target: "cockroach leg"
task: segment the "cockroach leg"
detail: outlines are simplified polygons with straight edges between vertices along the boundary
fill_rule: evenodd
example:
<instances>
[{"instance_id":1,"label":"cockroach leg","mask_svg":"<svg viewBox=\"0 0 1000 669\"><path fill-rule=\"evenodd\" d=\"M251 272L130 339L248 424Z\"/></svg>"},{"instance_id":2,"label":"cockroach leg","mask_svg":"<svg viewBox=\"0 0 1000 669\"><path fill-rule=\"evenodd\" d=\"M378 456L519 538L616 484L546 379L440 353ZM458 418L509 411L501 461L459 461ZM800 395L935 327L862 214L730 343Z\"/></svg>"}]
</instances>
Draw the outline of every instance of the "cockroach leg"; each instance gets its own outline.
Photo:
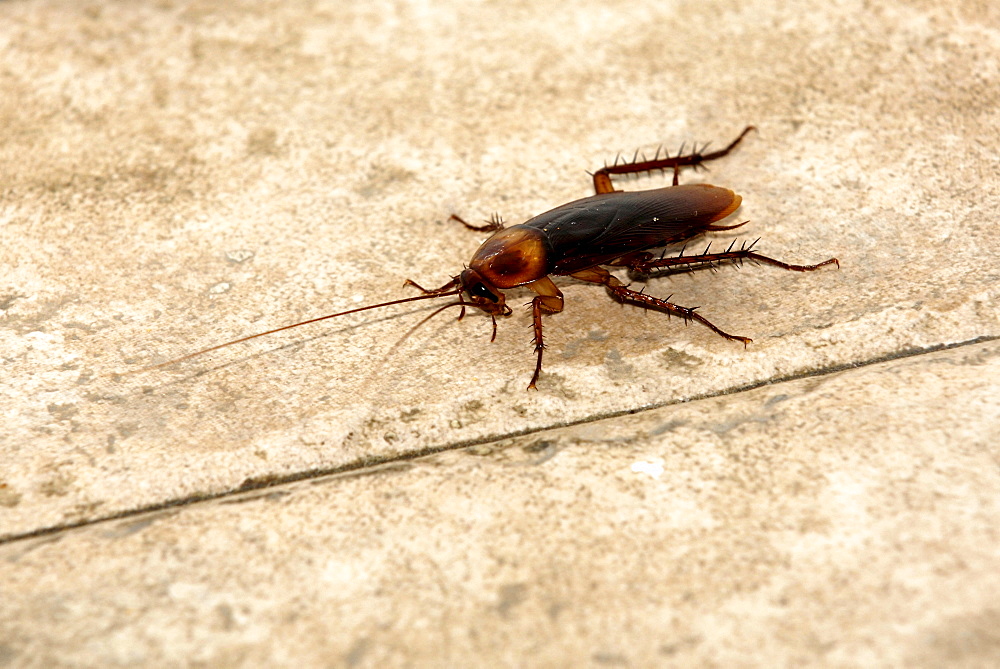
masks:
<instances>
[{"instance_id":1,"label":"cockroach leg","mask_svg":"<svg viewBox=\"0 0 1000 669\"><path fill-rule=\"evenodd\" d=\"M470 224L456 214L451 214L450 220L455 220L471 230L479 232L492 232L502 230L504 226L502 219L498 213L493 213L487 221L485 225L478 226Z\"/></svg>"},{"instance_id":2,"label":"cockroach leg","mask_svg":"<svg viewBox=\"0 0 1000 669\"><path fill-rule=\"evenodd\" d=\"M755 130L755 126L747 126L740 135L727 146L720 150L704 154L707 144L699 151L696 144L693 148L693 152L689 154L682 154L683 148L676 156L620 163L616 161L614 165L602 167L593 174L593 180L596 194L601 194L615 192L611 177L615 176L670 169L674 170L673 185L677 186L679 182L679 171L681 167L696 167L708 162L724 157L732 151L750 131Z\"/></svg>"},{"instance_id":3,"label":"cockroach leg","mask_svg":"<svg viewBox=\"0 0 1000 669\"><path fill-rule=\"evenodd\" d=\"M457 278L452 278L449 282L438 288L434 289L426 289L409 278L404 282L403 286L410 286L414 287L426 295L434 295L450 291L458 287L458 283Z\"/></svg>"},{"instance_id":4,"label":"cockroach leg","mask_svg":"<svg viewBox=\"0 0 1000 669\"><path fill-rule=\"evenodd\" d=\"M563 310L564 300L561 292L548 276L528 284L528 287L538 294L533 298L531 304L533 319L534 347L537 357L535 370L527 389L537 389L535 385L540 375L543 353L545 347L543 337L541 317L543 313L557 313Z\"/></svg>"},{"instance_id":5,"label":"cockroach leg","mask_svg":"<svg viewBox=\"0 0 1000 669\"><path fill-rule=\"evenodd\" d=\"M536 383L541 372L543 352L545 347L543 339L543 330L541 317L542 313L541 307L542 297L534 297L531 303L532 307L534 339L533 338L534 348L537 355L536 364L532 377L526 389L533 389L537 390Z\"/></svg>"},{"instance_id":6,"label":"cockroach leg","mask_svg":"<svg viewBox=\"0 0 1000 669\"><path fill-rule=\"evenodd\" d=\"M467 302L464 299L461 292L458 295L458 303L461 307L460 312L456 320L461 321L466 314L466 306Z\"/></svg>"},{"instance_id":7,"label":"cockroach leg","mask_svg":"<svg viewBox=\"0 0 1000 669\"><path fill-rule=\"evenodd\" d=\"M815 265L796 265L783 262L760 254L752 250L752 243L749 247L736 250L731 249L721 253L706 253L698 255L654 259L652 255L648 253L637 254L626 260L625 264L630 270L642 275L649 275L652 271L684 266L696 270L698 265L708 266L725 261L740 263L747 260L772 265L786 270L802 272L814 271L832 264L839 266L839 259L831 258Z\"/></svg>"},{"instance_id":8,"label":"cockroach leg","mask_svg":"<svg viewBox=\"0 0 1000 669\"><path fill-rule=\"evenodd\" d=\"M425 288L410 279L406 279L403 285L404 287L409 286L415 287L418 290L424 294L432 294L434 291Z\"/></svg>"},{"instance_id":9,"label":"cockroach leg","mask_svg":"<svg viewBox=\"0 0 1000 669\"><path fill-rule=\"evenodd\" d=\"M488 221L489 229L494 230L501 230L505 228L504 223L502 218L498 212L493 212Z\"/></svg>"},{"instance_id":10,"label":"cockroach leg","mask_svg":"<svg viewBox=\"0 0 1000 669\"><path fill-rule=\"evenodd\" d=\"M603 284L615 300L625 303L630 303L650 309L681 317L685 322L696 321L704 325L725 339L742 342L746 346L753 341L749 338L727 333L696 312L697 308L688 308L630 289L603 268L595 267L569 275L575 278L585 281Z\"/></svg>"}]
</instances>

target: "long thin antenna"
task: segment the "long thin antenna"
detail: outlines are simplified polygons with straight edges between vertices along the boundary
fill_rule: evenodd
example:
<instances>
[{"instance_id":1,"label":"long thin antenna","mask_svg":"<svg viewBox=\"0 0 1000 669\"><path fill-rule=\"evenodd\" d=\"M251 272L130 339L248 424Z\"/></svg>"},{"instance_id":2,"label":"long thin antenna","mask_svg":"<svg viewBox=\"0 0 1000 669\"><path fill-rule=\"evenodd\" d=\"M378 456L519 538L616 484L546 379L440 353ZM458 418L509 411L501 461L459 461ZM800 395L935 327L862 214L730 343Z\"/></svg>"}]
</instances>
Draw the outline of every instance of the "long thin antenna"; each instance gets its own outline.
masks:
<instances>
[{"instance_id":1,"label":"long thin antenna","mask_svg":"<svg viewBox=\"0 0 1000 669\"><path fill-rule=\"evenodd\" d=\"M440 307L435 310L412 327L400 338L396 341L383 357L383 359L387 358L393 354L409 337L421 327L436 316L450 307L457 306L465 307L469 304L464 302L460 300L455 302L449 303Z\"/></svg>"},{"instance_id":2,"label":"long thin antenna","mask_svg":"<svg viewBox=\"0 0 1000 669\"><path fill-rule=\"evenodd\" d=\"M121 373L122 374L131 374L149 371L171 365L226 347L293 328L363 311L410 302L460 294L463 290L459 288L454 290L400 299L373 305L366 306L323 316L284 326L223 343L182 356L162 363Z\"/></svg>"}]
</instances>

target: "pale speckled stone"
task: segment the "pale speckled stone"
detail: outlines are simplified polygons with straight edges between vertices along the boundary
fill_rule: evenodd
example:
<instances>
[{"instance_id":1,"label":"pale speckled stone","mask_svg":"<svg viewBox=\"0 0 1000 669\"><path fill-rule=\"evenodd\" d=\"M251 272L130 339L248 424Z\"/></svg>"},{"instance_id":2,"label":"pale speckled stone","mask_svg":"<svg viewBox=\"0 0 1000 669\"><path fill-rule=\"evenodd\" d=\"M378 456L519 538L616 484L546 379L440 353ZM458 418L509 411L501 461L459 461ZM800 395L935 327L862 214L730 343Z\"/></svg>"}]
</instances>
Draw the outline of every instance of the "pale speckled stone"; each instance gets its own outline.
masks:
<instances>
[{"instance_id":1,"label":"pale speckled stone","mask_svg":"<svg viewBox=\"0 0 1000 669\"><path fill-rule=\"evenodd\" d=\"M910 354L1000 336L1000 279L994 251L1000 198L1000 10L989 2L796 3L465 3L223 3L173 1L106 3L0 2L0 411L0 542L17 552L28 535L266 484L477 444L489 454L498 440L609 417L711 397L758 386ZM567 310L547 320L548 359L537 393L524 392L532 364L528 315L518 308L490 345L488 319L443 317L404 337L430 308L402 307L300 329L153 373L114 375L252 332L401 295L404 278L435 286L459 270L481 238L446 220L453 211L475 220L497 210L511 223L590 192L587 171L622 151L701 140L727 141L749 122L760 127L733 155L685 181L709 180L741 193L746 228L714 236L720 242L762 236L760 250L796 263L839 257L842 270L800 275L763 267L650 281L647 291L694 307L727 330L755 338L747 351L703 329L615 304L593 286L564 282ZM903 435L957 445L997 424L960 404L915 402L892 417ZM816 505L851 512L859 525L876 521L856 509L860 479L885 477L890 462L856 462ZM804 415L769 422L767 444L798 428L819 454L841 453L841 435ZM670 449L618 463L631 481L662 482L679 463ZM577 639L564 656L582 658L580 640L599 638L598 622L553 614L549 633ZM97 603L82 595L72 610L37 609L36 631L84 618ZM951 623L949 639L993 639L971 606ZM199 597L165 566L148 577L182 599ZM608 646L587 657L597 665L650 656ZM226 635L202 628L203 654L220 661ZM198 545L233 528L206 520L186 540ZM673 640L666 646L729 664L740 659ZM495 596L469 582L460 615ZM572 528L584 521L566 504L550 520ZM575 501L579 484L567 477L550 494ZM723 485L719 504L742 509L741 493ZM906 658L898 645L872 648L870 658ZM81 645L66 639L51 646L66 663ZM408 503L428 506L435 492L417 484ZM858 415L875 408L843 398L838 411ZM778 493L756 500L769 515L784 503ZM68 573L57 568L43 579L57 593ZM684 610L705 624L711 601ZM21 645L0 640L0 666ZM16 621L0 610L0 622L32 626L29 612ZM602 560L630 559L606 543ZM699 469L690 485L719 485ZM120 661L141 645L120 639ZM630 188L664 184L656 177L626 184ZM74 533L41 538L56 548ZM264 638L279 624L264 622L255 629ZM379 657L361 644L350 657ZM716 516L693 514L689 522L710 524ZM473 569L457 557L448 569ZM800 638L802 657L817 658Z\"/></svg>"},{"instance_id":2,"label":"pale speckled stone","mask_svg":"<svg viewBox=\"0 0 1000 669\"><path fill-rule=\"evenodd\" d=\"M453 666L488 665L761 666L988 666L1000 657L1000 582L994 577L1000 567L1000 344L994 341L581 425L91 526L0 546L0 582L5 583L0 640L15 664L162 665Z\"/></svg>"}]
</instances>

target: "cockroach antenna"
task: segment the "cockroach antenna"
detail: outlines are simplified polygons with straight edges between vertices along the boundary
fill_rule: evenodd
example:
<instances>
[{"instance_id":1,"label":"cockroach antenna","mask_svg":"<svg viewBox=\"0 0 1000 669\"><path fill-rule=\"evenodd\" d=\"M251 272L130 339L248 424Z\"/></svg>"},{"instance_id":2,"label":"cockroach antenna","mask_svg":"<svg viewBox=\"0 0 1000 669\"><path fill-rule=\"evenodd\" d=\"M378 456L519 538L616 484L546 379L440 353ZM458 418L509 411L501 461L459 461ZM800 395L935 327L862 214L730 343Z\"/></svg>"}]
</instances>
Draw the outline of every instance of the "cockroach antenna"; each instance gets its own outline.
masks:
<instances>
[{"instance_id":1,"label":"cockroach antenna","mask_svg":"<svg viewBox=\"0 0 1000 669\"><path fill-rule=\"evenodd\" d=\"M314 318L240 338L187 354L183 356L160 363L142 368L121 373L118 375L131 374L145 372L166 367L227 347L294 328L346 315L399 304L460 294L461 290L457 288L453 290L437 292L429 291L425 294L362 307ZM456 302L445 306L454 306L462 303ZM434 312L432 316L443 310L443 308Z\"/></svg>"}]
</instances>

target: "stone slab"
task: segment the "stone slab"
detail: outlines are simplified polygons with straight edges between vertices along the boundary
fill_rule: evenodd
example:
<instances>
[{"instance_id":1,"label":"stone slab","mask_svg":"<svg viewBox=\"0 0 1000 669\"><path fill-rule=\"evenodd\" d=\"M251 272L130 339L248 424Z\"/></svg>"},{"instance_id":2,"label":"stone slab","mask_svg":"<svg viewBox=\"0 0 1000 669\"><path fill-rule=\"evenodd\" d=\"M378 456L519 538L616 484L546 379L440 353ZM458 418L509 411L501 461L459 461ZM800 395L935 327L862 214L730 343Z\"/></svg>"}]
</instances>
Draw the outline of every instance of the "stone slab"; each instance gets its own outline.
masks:
<instances>
[{"instance_id":1,"label":"stone slab","mask_svg":"<svg viewBox=\"0 0 1000 669\"><path fill-rule=\"evenodd\" d=\"M990 342L536 434L65 531L0 545L3 614L0 618L0 660L11 666L649 666L835 666L986 667L1000 660L1000 540L1000 342Z\"/></svg>"},{"instance_id":2,"label":"stone slab","mask_svg":"<svg viewBox=\"0 0 1000 669\"><path fill-rule=\"evenodd\" d=\"M168 658L155 624L171 608L131 580L121 587L100 564L147 568L144 578L168 590L186 568L194 581L231 592L227 574L210 571L211 554L159 563L113 543L73 544L118 522L141 529L156 509L194 546L214 546L251 507L267 515L290 483L395 468L435 452L434 467L469 477L463 447L493 450L512 439L547 458L549 430L613 429L626 416L719 402L741 408L744 395L861 372L990 349L1000 333L995 233L1000 197L1000 9L988 2L796 3L501 3L221 3L165 0L108 4L43 0L0 4L0 551L52 546L35 573L15 567L0 589L18 604L0 612L6 630L0 664L85 656L85 637L101 647L113 642L84 621L113 619L105 604L150 595L153 617L124 633L123 653L87 657L169 659L219 658L226 634L207 630ZM404 278L436 286L460 270L482 238L447 220L453 212L474 220L498 211L511 224L590 192L589 171L621 152L731 138L748 122L760 128L732 155L684 181L722 184L742 194L745 229L713 235L715 245L762 236L760 250L795 263L839 257L841 270L801 275L757 266L648 281L647 291L693 307L725 329L755 339L746 350L703 329L619 306L593 286L562 280L567 310L546 320L547 358L538 393L524 392L532 367L529 316L518 308L491 344L489 319L442 317L410 332L435 307L403 306L298 329L153 372L122 374L220 342L326 313L405 296ZM970 584L994 565L966 538L953 582L933 549L923 553L851 505L855 526L839 517L841 535L897 537L851 557L891 573L876 557L879 549L917 567L912 602L921 616L944 601L934 626L906 616L890 580L864 579L842 605L859 607L850 642L833 646L823 660L910 661L920 646L905 630L938 630L923 641L933 659L988 657L994 617ZM961 449L996 436L992 383L979 364L955 363L955 401L929 376L907 376L879 438ZM625 565L597 593L636 587L641 539L617 551L588 533L589 506L543 504L551 524L579 532L579 542L559 534L557 567ZM951 531L949 512L969 514L980 539L993 527L972 512L996 503L979 492L996 465L944 471L948 493L916 520ZM803 472L826 471L845 434L814 419L805 401L798 410L760 425L774 445L796 432L816 453ZM621 657L663 660L658 654L593 647L605 628L637 640L587 609L548 628L574 639L562 655L612 665ZM491 582L454 553L446 567L475 576L449 614L460 620L512 584L533 583L507 571ZM752 634L727 646L717 638L681 657L735 663L729 649L764 644L761 656L819 658L804 635L773 647ZM714 505L772 528L789 502L780 486L749 511L737 486ZM632 475L680 464L686 430L704 431L703 417L678 427L661 453L627 460ZM871 462L842 455L848 483L889 479L909 451ZM276 561L256 595L291 616L293 579ZM549 490L554 499L576 501L585 482L627 463L594 461ZM429 619L416 614L426 595L390 602L413 614L392 627L403 649ZM418 477L403 502L429 516L442 484ZM690 586L706 594L726 568L755 583L744 562L719 560ZM657 559L673 560L708 549L696 536L672 531L652 537L685 540ZM664 589L662 599L708 629L713 599L686 605ZM882 410L857 392L836 403L845 422ZM864 627L877 602L909 628ZM74 553L110 582L105 594L72 567ZM448 493L457 511L476 507L478 490L471 484ZM340 640L318 650L363 659L381 656ZM821 519L852 500L828 492L814 503ZM465 640L448 657L467 659L497 646ZM642 498L619 502L617 518L648 516ZM503 519L515 547L540 529ZM424 544L405 553L412 563L431 560L439 546ZM230 506L221 504L254 487L265 501ZM572 581L563 600L584 607L583 584ZM530 511L525 481L502 480ZM693 494L720 483L699 468ZM656 175L623 184L640 189L670 182ZM280 651L260 640L245 662ZM886 635L884 645L861 641L862 627ZM373 563L396 558L373 538ZM265 616L258 641L281 625ZM56 638L61 623L85 636ZM484 538L472 556L499 549ZM794 614L813 621L801 596ZM325 518L307 504L293 513ZM50 594L29 603L29 586ZM450 525L441 541L463 540Z\"/></svg>"},{"instance_id":3,"label":"stone slab","mask_svg":"<svg viewBox=\"0 0 1000 669\"><path fill-rule=\"evenodd\" d=\"M12 537L312 472L322 472L669 404L823 370L1000 334L995 244L1000 134L996 11L987 3L895 3L876 9L816 2L809 6L639 3L579 5L567 21L556 5L400 5L152 3L100 4L8 2L0 6L5 27L0 164L5 166L0 235L4 429L0 536ZM589 193L586 173L618 151L695 139L725 141L751 121L761 129L738 152L700 176L743 193L746 228L716 236L716 244L762 236L760 249L790 261L813 262L837 255L842 270L801 275L764 267L651 281L648 291L696 307L721 326L756 340L747 351L704 330L616 304L594 286L564 281L567 311L546 320L549 351L538 393L523 392L532 368L529 317L520 310L502 322L497 343L488 345L489 322L479 315L457 325L446 316L403 338L431 308L399 308L285 333L169 369L121 378L114 375L236 337L326 313L405 295L404 278L434 285L458 271L481 239L446 220L452 211L473 218L498 210L512 222ZM627 187L659 185L654 177Z\"/></svg>"}]
</instances>

